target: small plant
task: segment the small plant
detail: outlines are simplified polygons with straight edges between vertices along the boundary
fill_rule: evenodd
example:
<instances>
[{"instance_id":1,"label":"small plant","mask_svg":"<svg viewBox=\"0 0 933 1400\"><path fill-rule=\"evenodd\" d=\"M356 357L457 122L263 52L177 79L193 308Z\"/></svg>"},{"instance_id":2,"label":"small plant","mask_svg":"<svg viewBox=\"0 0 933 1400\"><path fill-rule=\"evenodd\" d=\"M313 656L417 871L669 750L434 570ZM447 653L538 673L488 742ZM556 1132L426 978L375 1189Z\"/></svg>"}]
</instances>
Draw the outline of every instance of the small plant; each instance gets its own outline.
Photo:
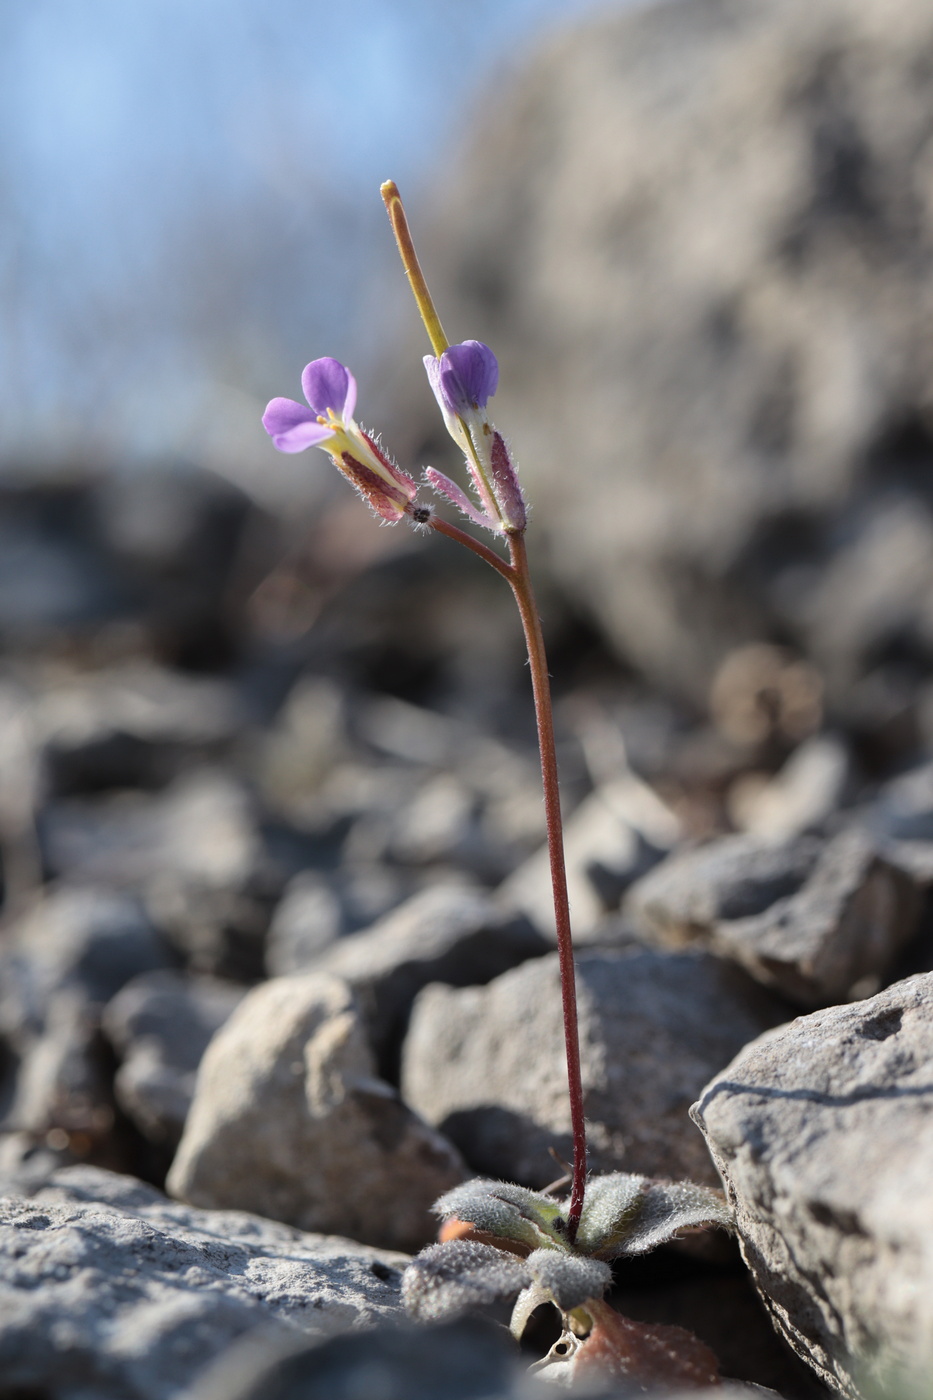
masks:
<instances>
[{"instance_id":1,"label":"small plant","mask_svg":"<svg viewBox=\"0 0 933 1400\"><path fill-rule=\"evenodd\" d=\"M538 732L560 971L573 1146L567 1201L507 1183L473 1180L442 1197L434 1208L446 1223L440 1243L419 1253L405 1274L403 1296L409 1312L422 1320L446 1318L473 1307L515 1297L510 1330L519 1339L532 1312L543 1302L553 1303L564 1319L564 1333L547 1360L549 1365L573 1361L575 1374L594 1368L651 1382L698 1386L713 1384L718 1374L715 1356L683 1329L630 1323L602 1301L611 1278L610 1260L646 1252L688 1230L732 1223L721 1194L699 1185L666 1183L623 1172L587 1179L587 1156L573 955L550 690L544 643L525 548L527 509L508 444L488 417L487 407L498 386L498 365L492 349L475 340L449 344L421 270L398 189L388 181L381 189L402 260L433 350L424 360L428 378L450 434L464 455L476 502L455 482L429 466L423 480L468 520L506 543L508 558L441 516L419 498L420 484L391 460L378 439L355 422L356 382L346 366L326 357L307 365L301 377L307 406L283 397L270 401L262 421L277 450L294 454L314 445L323 449L383 521L394 524L407 516L414 525L434 530L473 551L509 583L519 608L528 655Z\"/></svg>"}]
</instances>

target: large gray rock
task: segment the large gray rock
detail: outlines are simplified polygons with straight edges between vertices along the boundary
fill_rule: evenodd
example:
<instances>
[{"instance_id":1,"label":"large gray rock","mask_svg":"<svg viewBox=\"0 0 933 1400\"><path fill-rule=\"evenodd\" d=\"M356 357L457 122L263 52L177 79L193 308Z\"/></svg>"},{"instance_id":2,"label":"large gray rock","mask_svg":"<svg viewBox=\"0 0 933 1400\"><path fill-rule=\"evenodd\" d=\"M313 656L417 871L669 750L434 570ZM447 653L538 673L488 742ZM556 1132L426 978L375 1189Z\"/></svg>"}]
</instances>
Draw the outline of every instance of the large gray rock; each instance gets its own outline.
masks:
<instances>
[{"instance_id":1,"label":"large gray rock","mask_svg":"<svg viewBox=\"0 0 933 1400\"><path fill-rule=\"evenodd\" d=\"M880 855L873 837L853 826L823 845L802 839L784 846L770 846L746 837L727 837L694 851L676 854L650 874L631 892L630 907L645 931L671 947L697 942L740 963L757 979L806 1008L874 993L915 929L921 906L920 891L909 874Z\"/></svg>"},{"instance_id":2,"label":"large gray rock","mask_svg":"<svg viewBox=\"0 0 933 1400\"><path fill-rule=\"evenodd\" d=\"M693 1112L719 1168L735 1211L744 1254L779 1330L828 1383L856 1395L859 1368L893 1363L928 1374L933 1354L933 1090L933 974L923 974L894 985L868 1001L823 1010L797 1020L746 1048L704 1091Z\"/></svg>"},{"instance_id":3,"label":"large gray rock","mask_svg":"<svg viewBox=\"0 0 933 1400\"><path fill-rule=\"evenodd\" d=\"M584 1091L592 1169L716 1181L706 1150L687 1118L687 1107L716 1065L721 1066L748 1040L783 1019L786 1012L739 969L711 955L585 951L576 962ZM553 1146L567 1161L571 1148L557 957L555 953L511 971L485 987L455 989L433 984L417 999L404 1049L402 1087L405 1101L457 1143L475 1171L541 1187L560 1174L547 1150Z\"/></svg>"},{"instance_id":4,"label":"large gray rock","mask_svg":"<svg viewBox=\"0 0 933 1400\"><path fill-rule=\"evenodd\" d=\"M433 243L423 249L446 326L492 344L503 370L495 418L514 443L535 516L560 575L626 653L656 678L702 697L721 656L746 640L780 633L817 659L838 708L857 705L855 682L878 663L893 675L906 658L922 667L928 646L933 530L930 495L933 290L928 273L933 227L926 160L933 127L926 72L933 50L933 12L923 0L684 0L596 18L546 44L494 91L470 131L470 150L443 192ZM411 368L425 427L412 459L441 462L434 407Z\"/></svg>"},{"instance_id":5,"label":"large gray rock","mask_svg":"<svg viewBox=\"0 0 933 1400\"><path fill-rule=\"evenodd\" d=\"M430 1208L437 1196L464 1177L463 1167L453 1146L411 1112L388 1084L377 1078L358 1007L348 985L332 975L314 974L272 980L251 991L212 1041L203 1059L182 1141L167 1180L170 1193L203 1207L248 1209L304 1228L332 1231L390 1247L419 1247L433 1236Z\"/></svg>"},{"instance_id":6,"label":"large gray rock","mask_svg":"<svg viewBox=\"0 0 933 1400\"><path fill-rule=\"evenodd\" d=\"M400 1280L407 1257L334 1237L308 1234L241 1212L204 1212L167 1201L159 1192L133 1179L89 1168L71 1168L59 1172L30 1198L11 1195L0 1200L0 1370L10 1395L51 1395L63 1400L169 1400L194 1381L199 1372L243 1335L277 1332L296 1338L367 1326L398 1313Z\"/></svg>"}]
</instances>

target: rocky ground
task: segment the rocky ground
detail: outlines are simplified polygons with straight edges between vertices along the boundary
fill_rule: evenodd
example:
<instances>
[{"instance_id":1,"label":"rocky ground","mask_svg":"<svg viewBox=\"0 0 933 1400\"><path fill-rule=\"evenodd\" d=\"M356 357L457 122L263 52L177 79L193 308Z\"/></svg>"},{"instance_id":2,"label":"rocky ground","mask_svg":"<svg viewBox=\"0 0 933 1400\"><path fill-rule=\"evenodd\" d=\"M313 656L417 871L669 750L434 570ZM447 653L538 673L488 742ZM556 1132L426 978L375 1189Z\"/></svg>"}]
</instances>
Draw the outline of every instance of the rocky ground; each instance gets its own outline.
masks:
<instances>
[{"instance_id":1,"label":"rocky ground","mask_svg":"<svg viewBox=\"0 0 933 1400\"><path fill-rule=\"evenodd\" d=\"M933 902L930 580L929 200L920 179L932 138L924 84L933 61L933 30L924 4L687 1L593 24L532 61L494 117L501 125L438 222L441 278L463 334L486 335L503 354L502 405L536 502L529 544L540 577L554 683L579 981L583 1071L593 1168L725 1184L739 1237L687 1241L617 1265L613 1299L632 1319L688 1326L718 1352L723 1375L795 1400L864 1395L896 1368L923 1370L933 1352ZM518 626L500 579L445 541L371 529L361 507L337 505L301 539L220 481L191 470L0 489L0 1187L0 1400L527 1400L550 1392L488 1317L418 1329L401 1317L400 1271L433 1233L430 1202L469 1174L492 1174L540 1189L559 1175L570 1144L537 758ZM574 403L575 490L568 492L556 411ZM528 1343L539 1355L552 1341L542 1316ZM554 271L577 249L574 278Z\"/></svg>"}]
</instances>

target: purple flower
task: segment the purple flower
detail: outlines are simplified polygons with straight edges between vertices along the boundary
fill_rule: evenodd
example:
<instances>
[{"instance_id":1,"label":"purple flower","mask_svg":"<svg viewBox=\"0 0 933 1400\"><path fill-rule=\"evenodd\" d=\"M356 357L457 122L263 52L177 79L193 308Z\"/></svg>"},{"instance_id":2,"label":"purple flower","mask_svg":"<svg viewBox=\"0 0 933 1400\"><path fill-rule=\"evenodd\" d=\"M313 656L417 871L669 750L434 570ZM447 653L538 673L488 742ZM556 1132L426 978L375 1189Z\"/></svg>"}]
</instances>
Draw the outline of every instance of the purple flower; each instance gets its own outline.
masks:
<instances>
[{"instance_id":1,"label":"purple flower","mask_svg":"<svg viewBox=\"0 0 933 1400\"><path fill-rule=\"evenodd\" d=\"M302 388L310 407L286 398L272 399L263 416L263 425L279 452L295 453L316 445L328 452L337 467L384 520L395 523L409 512L418 490L417 484L388 458L374 439L357 425L352 417L357 395L356 381L347 368L334 358L321 358L307 365L302 374Z\"/></svg>"},{"instance_id":2,"label":"purple flower","mask_svg":"<svg viewBox=\"0 0 933 1400\"><path fill-rule=\"evenodd\" d=\"M448 497L468 518L498 533L506 532L521 533L526 527L527 513L516 471L503 438L489 422L485 406L498 387L498 363L492 350L481 342L470 340L447 348L440 357L426 356L424 361L430 384L444 416L448 430L465 454L467 467L482 509L478 511L448 478L430 468L427 479L433 488Z\"/></svg>"},{"instance_id":3,"label":"purple flower","mask_svg":"<svg viewBox=\"0 0 933 1400\"><path fill-rule=\"evenodd\" d=\"M447 348L438 359L427 355L424 360L430 383L440 405L445 412L461 417L476 409L485 408L489 398L495 394L498 384L498 363L495 355L489 347L478 341L470 340Z\"/></svg>"},{"instance_id":4,"label":"purple flower","mask_svg":"<svg viewBox=\"0 0 933 1400\"><path fill-rule=\"evenodd\" d=\"M306 365L301 378L302 388L310 408L286 398L275 398L269 403L262 419L263 425L277 450L287 453L300 452L311 446L319 446L335 435L327 416L339 423L351 420L357 397L356 381L344 365L335 359L325 357Z\"/></svg>"}]
</instances>

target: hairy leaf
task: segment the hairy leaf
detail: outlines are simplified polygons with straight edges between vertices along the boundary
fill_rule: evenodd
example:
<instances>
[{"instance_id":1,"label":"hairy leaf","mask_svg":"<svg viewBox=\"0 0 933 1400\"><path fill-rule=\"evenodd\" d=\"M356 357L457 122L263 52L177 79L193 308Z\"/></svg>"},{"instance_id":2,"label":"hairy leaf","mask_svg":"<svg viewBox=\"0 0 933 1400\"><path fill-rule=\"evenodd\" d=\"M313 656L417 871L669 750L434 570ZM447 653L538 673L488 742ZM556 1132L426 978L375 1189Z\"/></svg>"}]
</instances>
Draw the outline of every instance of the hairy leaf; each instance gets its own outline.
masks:
<instances>
[{"instance_id":1,"label":"hairy leaf","mask_svg":"<svg viewBox=\"0 0 933 1400\"><path fill-rule=\"evenodd\" d=\"M612 1258L629 1236L645 1202L648 1179L639 1175L620 1172L591 1178L587 1183L582 1214L575 1243L576 1248L588 1254L604 1254Z\"/></svg>"},{"instance_id":2,"label":"hairy leaf","mask_svg":"<svg viewBox=\"0 0 933 1400\"><path fill-rule=\"evenodd\" d=\"M722 1194L710 1188L686 1182L674 1183L648 1183L640 1210L624 1236L599 1251L606 1259L645 1253L676 1237L681 1231L715 1225L732 1230L732 1218Z\"/></svg>"},{"instance_id":3,"label":"hairy leaf","mask_svg":"<svg viewBox=\"0 0 933 1400\"><path fill-rule=\"evenodd\" d=\"M548 1197L513 1184L480 1179L461 1184L440 1198L432 1209L443 1218L455 1217L471 1224L484 1233L519 1242L533 1249L562 1247L562 1219L560 1205Z\"/></svg>"},{"instance_id":4,"label":"hairy leaf","mask_svg":"<svg viewBox=\"0 0 933 1400\"><path fill-rule=\"evenodd\" d=\"M402 1281L402 1301L409 1315L421 1322L449 1320L471 1309L511 1298L532 1281L524 1260L480 1242L459 1240L431 1246L419 1253L405 1270Z\"/></svg>"},{"instance_id":5,"label":"hairy leaf","mask_svg":"<svg viewBox=\"0 0 933 1400\"><path fill-rule=\"evenodd\" d=\"M567 1312L583 1305L589 1298L601 1298L612 1278L610 1265L596 1259L550 1250L535 1250L524 1262L535 1283L547 1292L560 1311Z\"/></svg>"}]
</instances>

